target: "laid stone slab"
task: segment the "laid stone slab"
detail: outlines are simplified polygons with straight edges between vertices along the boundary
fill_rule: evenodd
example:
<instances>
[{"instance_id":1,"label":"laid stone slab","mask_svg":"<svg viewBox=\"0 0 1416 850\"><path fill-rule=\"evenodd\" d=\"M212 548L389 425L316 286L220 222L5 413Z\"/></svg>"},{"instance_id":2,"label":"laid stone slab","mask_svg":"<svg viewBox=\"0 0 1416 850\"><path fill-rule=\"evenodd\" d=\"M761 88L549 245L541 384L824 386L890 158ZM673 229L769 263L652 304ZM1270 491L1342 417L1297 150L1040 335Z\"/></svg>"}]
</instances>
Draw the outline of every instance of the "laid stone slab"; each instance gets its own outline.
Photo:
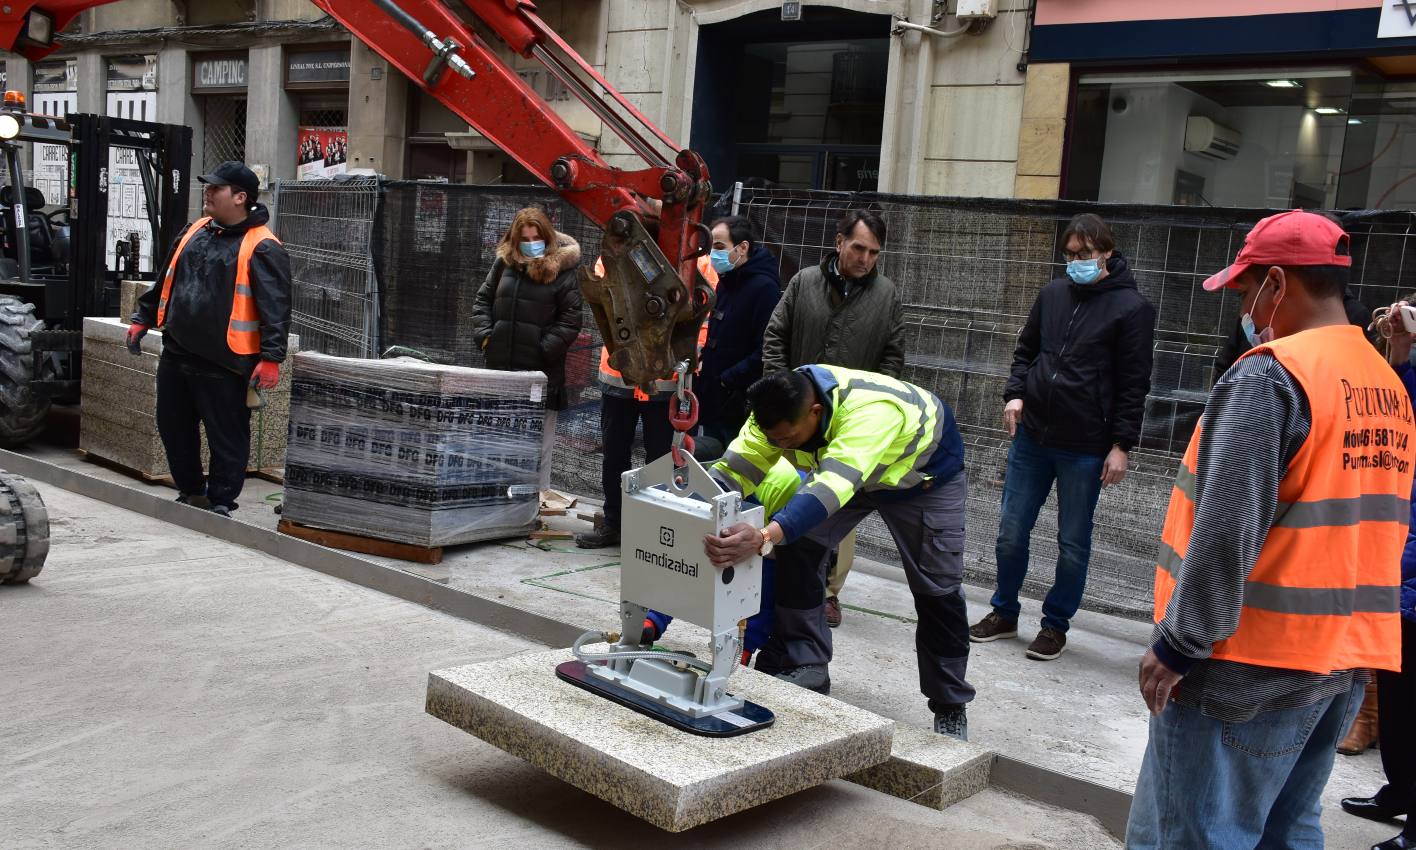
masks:
<instances>
[{"instance_id":1,"label":"laid stone slab","mask_svg":"<svg viewBox=\"0 0 1416 850\"><path fill-rule=\"evenodd\" d=\"M893 721L749 669L734 672L728 690L771 709L777 717L772 727L731 738L708 738L683 732L556 678L555 665L573 658L568 649L537 652L430 673L426 709L429 713L591 794L670 832L682 831L879 764L889 758Z\"/></svg>"},{"instance_id":2,"label":"laid stone slab","mask_svg":"<svg viewBox=\"0 0 1416 850\"><path fill-rule=\"evenodd\" d=\"M845 777L848 781L931 808L942 810L988 787L994 754L986 748L905 724L896 724L890 758L882 763Z\"/></svg>"}]
</instances>

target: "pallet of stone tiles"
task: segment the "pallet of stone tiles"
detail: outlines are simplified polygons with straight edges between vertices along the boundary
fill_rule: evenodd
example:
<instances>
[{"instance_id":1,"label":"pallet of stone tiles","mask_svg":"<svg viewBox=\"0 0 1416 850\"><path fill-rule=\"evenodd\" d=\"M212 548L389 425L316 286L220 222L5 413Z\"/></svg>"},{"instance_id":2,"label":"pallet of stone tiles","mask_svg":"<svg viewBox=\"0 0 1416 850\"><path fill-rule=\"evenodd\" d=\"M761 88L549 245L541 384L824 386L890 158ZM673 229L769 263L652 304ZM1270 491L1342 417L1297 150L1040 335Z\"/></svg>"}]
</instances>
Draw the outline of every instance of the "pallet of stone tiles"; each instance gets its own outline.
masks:
<instances>
[{"instance_id":1,"label":"pallet of stone tiles","mask_svg":"<svg viewBox=\"0 0 1416 850\"><path fill-rule=\"evenodd\" d=\"M133 476L150 483L156 483L175 488L175 481L169 473L155 475L143 470L134 468L117 461L89 451L83 448L76 449L81 458L86 461Z\"/></svg>"},{"instance_id":2,"label":"pallet of stone tiles","mask_svg":"<svg viewBox=\"0 0 1416 850\"><path fill-rule=\"evenodd\" d=\"M432 565L440 564L443 554L443 547L426 547L338 531L316 528L281 519L276 529L281 533L327 547Z\"/></svg>"},{"instance_id":3,"label":"pallet of stone tiles","mask_svg":"<svg viewBox=\"0 0 1416 850\"><path fill-rule=\"evenodd\" d=\"M142 340L142 356L131 355L125 346L126 326L118 319L88 318L85 323L84 370L80 446L92 455L102 457L137 476L152 479L168 473L165 454L157 434L154 415L156 370L161 351L161 331L153 331ZM253 417L249 472L283 484L283 464L286 445L291 368L283 367L280 385L266 394L267 405ZM292 334L289 341L292 353L298 350L298 337ZM207 457L203 436L203 459Z\"/></svg>"}]
</instances>

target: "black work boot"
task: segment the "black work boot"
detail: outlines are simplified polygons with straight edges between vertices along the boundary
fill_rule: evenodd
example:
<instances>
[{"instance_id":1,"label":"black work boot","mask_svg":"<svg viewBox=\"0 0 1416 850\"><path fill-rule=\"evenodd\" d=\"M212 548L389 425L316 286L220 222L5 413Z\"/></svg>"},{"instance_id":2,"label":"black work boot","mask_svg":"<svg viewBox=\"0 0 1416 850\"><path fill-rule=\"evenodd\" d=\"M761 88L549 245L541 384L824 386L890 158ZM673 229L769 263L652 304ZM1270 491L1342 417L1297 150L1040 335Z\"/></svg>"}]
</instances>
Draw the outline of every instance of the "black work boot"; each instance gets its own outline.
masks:
<instances>
[{"instance_id":1,"label":"black work boot","mask_svg":"<svg viewBox=\"0 0 1416 850\"><path fill-rule=\"evenodd\" d=\"M620 533L617 527L611 527L601 519L597 519L592 531L575 534L575 542L578 548L595 549L618 545L620 541Z\"/></svg>"},{"instance_id":2,"label":"black work boot","mask_svg":"<svg viewBox=\"0 0 1416 850\"><path fill-rule=\"evenodd\" d=\"M938 734L946 735L964 741L968 741L968 722L965 704L941 706L936 710L933 725L933 731Z\"/></svg>"},{"instance_id":3,"label":"black work boot","mask_svg":"<svg viewBox=\"0 0 1416 850\"><path fill-rule=\"evenodd\" d=\"M208 498L205 494L192 494L180 493L176 500L177 503L191 506L203 509L209 509L210 505Z\"/></svg>"}]
</instances>

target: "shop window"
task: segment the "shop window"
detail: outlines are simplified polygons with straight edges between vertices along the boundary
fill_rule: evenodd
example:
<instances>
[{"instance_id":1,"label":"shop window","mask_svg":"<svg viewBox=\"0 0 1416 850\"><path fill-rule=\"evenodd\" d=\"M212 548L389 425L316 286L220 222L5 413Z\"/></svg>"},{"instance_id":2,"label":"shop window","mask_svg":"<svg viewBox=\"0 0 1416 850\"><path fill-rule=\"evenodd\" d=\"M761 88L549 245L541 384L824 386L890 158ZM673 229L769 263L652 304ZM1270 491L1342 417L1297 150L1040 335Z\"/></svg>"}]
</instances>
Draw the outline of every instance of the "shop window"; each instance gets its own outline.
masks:
<instances>
[{"instance_id":1,"label":"shop window","mask_svg":"<svg viewBox=\"0 0 1416 850\"><path fill-rule=\"evenodd\" d=\"M1351 69L1302 70L1145 75L1091 75L1080 78L1072 121L1064 194L1069 199L1127 203L1200 205L1271 208L1328 208L1337 207L1355 83Z\"/></svg>"},{"instance_id":2,"label":"shop window","mask_svg":"<svg viewBox=\"0 0 1416 850\"><path fill-rule=\"evenodd\" d=\"M222 162L230 160L245 161L247 104L244 98L211 95L203 97L203 144L202 159L204 173L209 172Z\"/></svg>"},{"instance_id":3,"label":"shop window","mask_svg":"<svg viewBox=\"0 0 1416 850\"><path fill-rule=\"evenodd\" d=\"M347 127L347 110L342 108L301 108L299 126L330 127Z\"/></svg>"}]
</instances>

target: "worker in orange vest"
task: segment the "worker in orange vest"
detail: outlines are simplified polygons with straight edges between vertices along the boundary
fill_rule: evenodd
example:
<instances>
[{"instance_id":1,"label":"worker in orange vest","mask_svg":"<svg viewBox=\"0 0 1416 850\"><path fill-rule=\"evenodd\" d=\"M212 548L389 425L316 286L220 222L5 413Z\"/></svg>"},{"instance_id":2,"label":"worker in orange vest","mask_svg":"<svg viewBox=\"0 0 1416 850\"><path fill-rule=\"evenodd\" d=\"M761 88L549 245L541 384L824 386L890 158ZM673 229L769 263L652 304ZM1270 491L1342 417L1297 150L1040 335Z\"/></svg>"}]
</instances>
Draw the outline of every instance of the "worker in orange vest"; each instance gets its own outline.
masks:
<instances>
[{"instance_id":1,"label":"worker in orange vest","mask_svg":"<svg viewBox=\"0 0 1416 850\"><path fill-rule=\"evenodd\" d=\"M602 467L603 510L590 531L578 533L574 539L579 548L601 548L618 544L620 539L621 475L632 467L635 429L642 424L646 463L670 452L674 433L669 418L669 401L677 386L671 375L655 382L653 396L626 382L620 373L610 365L608 348L601 346L598 380L601 393ZM697 267L704 280L716 289L717 277L708 256L699 257ZM698 346L701 351L706 338L707 322L699 329ZM599 278L604 276L604 263L597 257L594 272Z\"/></svg>"},{"instance_id":2,"label":"worker in orange vest","mask_svg":"<svg viewBox=\"0 0 1416 850\"><path fill-rule=\"evenodd\" d=\"M1416 444L1411 402L1399 378L1344 313L1343 294L1352 262L1349 235L1324 216L1293 210L1256 223L1234 263L1204 282L1205 290L1237 289L1249 349L1215 384L1172 490L1156 569L1153 644L1139 667L1140 693L1152 713L1148 742L1131 809L1126 845L1133 850L1238 847L1321 848L1320 799L1334 760L1334 748L1362 701L1366 668L1397 670L1400 664L1399 565L1406 537Z\"/></svg>"},{"instance_id":3,"label":"worker in orange vest","mask_svg":"<svg viewBox=\"0 0 1416 850\"><path fill-rule=\"evenodd\" d=\"M291 314L291 274L289 256L268 226L269 210L257 201L260 181L242 162L228 161L202 177L205 216L187 227L174 245L154 287L140 298L127 335L128 349L138 355L142 338L153 326L163 329L163 348L157 371L156 423L181 503L205 506L226 517L236 508L249 461L250 423L247 387L272 388L278 383L280 363L285 359ZM210 452L210 475L203 474L198 425L204 427Z\"/></svg>"}]
</instances>

